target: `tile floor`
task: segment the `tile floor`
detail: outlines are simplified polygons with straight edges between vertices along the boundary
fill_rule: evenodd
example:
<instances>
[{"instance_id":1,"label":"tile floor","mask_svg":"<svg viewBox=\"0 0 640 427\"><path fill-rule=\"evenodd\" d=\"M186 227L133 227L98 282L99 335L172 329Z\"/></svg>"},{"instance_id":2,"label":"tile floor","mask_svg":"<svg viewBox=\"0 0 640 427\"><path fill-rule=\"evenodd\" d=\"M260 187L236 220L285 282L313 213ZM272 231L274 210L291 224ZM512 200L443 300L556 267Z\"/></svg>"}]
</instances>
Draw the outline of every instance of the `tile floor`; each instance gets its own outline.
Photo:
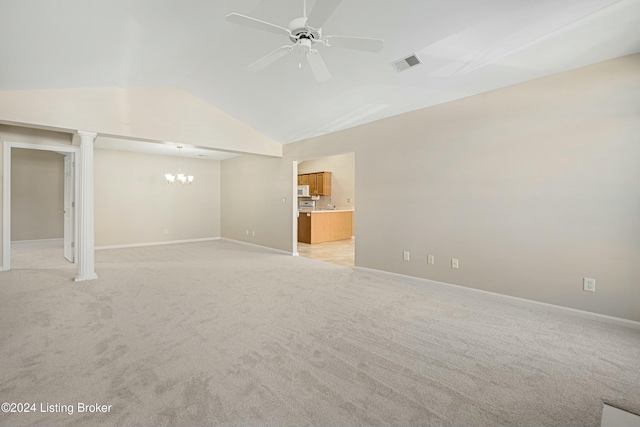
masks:
<instances>
[{"instance_id":1,"label":"tile floor","mask_svg":"<svg viewBox=\"0 0 640 427\"><path fill-rule=\"evenodd\" d=\"M355 239L348 239L337 241L313 244L309 244L298 242L298 252L300 256L349 267L354 267Z\"/></svg>"}]
</instances>

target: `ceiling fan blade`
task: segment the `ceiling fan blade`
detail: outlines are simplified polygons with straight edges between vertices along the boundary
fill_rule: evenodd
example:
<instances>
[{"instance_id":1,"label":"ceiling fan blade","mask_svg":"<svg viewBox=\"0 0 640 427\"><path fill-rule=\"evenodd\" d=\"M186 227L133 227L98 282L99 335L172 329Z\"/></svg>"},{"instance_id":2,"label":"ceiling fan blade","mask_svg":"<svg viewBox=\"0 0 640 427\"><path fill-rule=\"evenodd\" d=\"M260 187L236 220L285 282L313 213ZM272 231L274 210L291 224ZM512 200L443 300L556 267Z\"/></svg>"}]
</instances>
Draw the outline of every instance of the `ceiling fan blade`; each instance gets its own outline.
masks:
<instances>
[{"instance_id":1,"label":"ceiling fan blade","mask_svg":"<svg viewBox=\"0 0 640 427\"><path fill-rule=\"evenodd\" d=\"M341 2L343 0L317 0L315 5L313 9L309 15L307 22L307 26L317 29L321 28L322 26Z\"/></svg>"},{"instance_id":2,"label":"ceiling fan blade","mask_svg":"<svg viewBox=\"0 0 640 427\"><path fill-rule=\"evenodd\" d=\"M226 21L249 27L260 30L283 35L290 35L290 31L283 27L253 18L248 16L235 13L232 13L226 16Z\"/></svg>"},{"instance_id":3,"label":"ceiling fan blade","mask_svg":"<svg viewBox=\"0 0 640 427\"><path fill-rule=\"evenodd\" d=\"M374 52L379 52L382 50L384 43L383 39L362 38L358 37L336 36L327 36L323 39L328 42L329 46L333 47L365 51Z\"/></svg>"},{"instance_id":4,"label":"ceiling fan blade","mask_svg":"<svg viewBox=\"0 0 640 427\"><path fill-rule=\"evenodd\" d=\"M313 49L308 51L306 55L309 65L314 74L315 77L318 82L322 82L328 80L331 76L331 75L325 63L320 54L317 50Z\"/></svg>"},{"instance_id":5,"label":"ceiling fan blade","mask_svg":"<svg viewBox=\"0 0 640 427\"><path fill-rule=\"evenodd\" d=\"M254 62L248 66L248 69L252 71L257 71L261 70L270 65L279 59L285 56L293 50L293 46L282 46Z\"/></svg>"}]
</instances>

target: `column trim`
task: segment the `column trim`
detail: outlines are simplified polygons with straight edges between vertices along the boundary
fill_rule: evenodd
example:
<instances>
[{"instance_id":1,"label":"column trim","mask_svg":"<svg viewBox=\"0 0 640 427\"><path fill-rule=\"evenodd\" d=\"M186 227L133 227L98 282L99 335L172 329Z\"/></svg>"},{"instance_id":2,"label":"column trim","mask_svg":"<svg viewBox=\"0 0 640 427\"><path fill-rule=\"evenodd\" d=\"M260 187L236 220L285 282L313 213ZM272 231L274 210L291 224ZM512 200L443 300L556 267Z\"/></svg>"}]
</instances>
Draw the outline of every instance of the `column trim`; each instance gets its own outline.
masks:
<instances>
[{"instance_id":1,"label":"column trim","mask_svg":"<svg viewBox=\"0 0 640 427\"><path fill-rule=\"evenodd\" d=\"M80 148L76 167L78 203L77 208L78 217L77 252L78 274L75 278L75 282L98 279L98 277L95 271L95 234L94 211L94 143L97 133L78 130L77 134L80 140L79 142Z\"/></svg>"}]
</instances>

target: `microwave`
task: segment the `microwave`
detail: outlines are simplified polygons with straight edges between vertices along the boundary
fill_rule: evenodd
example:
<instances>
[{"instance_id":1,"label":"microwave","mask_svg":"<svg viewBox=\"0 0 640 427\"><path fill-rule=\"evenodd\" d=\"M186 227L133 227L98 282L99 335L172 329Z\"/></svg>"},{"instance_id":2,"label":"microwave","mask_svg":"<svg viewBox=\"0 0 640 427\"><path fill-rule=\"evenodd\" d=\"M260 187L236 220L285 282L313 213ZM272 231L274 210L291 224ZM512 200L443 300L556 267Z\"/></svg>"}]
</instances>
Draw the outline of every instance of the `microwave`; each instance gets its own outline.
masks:
<instances>
[{"instance_id":1,"label":"microwave","mask_svg":"<svg viewBox=\"0 0 640 427\"><path fill-rule=\"evenodd\" d=\"M298 185L297 194L298 197L310 197L309 190L309 185Z\"/></svg>"}]
</instances>

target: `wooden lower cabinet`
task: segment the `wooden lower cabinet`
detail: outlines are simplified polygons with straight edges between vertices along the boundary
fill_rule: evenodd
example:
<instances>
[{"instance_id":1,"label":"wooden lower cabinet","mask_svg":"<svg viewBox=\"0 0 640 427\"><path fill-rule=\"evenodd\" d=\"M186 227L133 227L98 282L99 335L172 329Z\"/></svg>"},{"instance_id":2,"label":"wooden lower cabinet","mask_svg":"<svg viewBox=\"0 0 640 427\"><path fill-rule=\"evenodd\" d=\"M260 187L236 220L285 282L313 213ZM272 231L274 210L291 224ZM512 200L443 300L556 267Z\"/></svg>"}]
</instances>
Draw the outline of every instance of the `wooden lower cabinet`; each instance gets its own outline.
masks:
<instances>
[{"instance_id":1,"label":"wooden lower cabinet","mask_svg":"<svg viewBox=\"0 0 640 427\"><path fill-rule=\"evenodd\" d=\"M298 219L298 240L299 242L312 244L331 241L350 239L352 237L353 211L339 211L337 212L325 211L323 212L300 212Z\"/></svg>"},{"instance_id":2,"label":"wooden lower cabinet","mask_svg":"<svg viewBox=\"0 0 640 427\"><path fill-rule=\"evenodd\" d=\"M311 243L311 212L299 212L298 221L298 242Z\"/></svg>"}]
</instances>

